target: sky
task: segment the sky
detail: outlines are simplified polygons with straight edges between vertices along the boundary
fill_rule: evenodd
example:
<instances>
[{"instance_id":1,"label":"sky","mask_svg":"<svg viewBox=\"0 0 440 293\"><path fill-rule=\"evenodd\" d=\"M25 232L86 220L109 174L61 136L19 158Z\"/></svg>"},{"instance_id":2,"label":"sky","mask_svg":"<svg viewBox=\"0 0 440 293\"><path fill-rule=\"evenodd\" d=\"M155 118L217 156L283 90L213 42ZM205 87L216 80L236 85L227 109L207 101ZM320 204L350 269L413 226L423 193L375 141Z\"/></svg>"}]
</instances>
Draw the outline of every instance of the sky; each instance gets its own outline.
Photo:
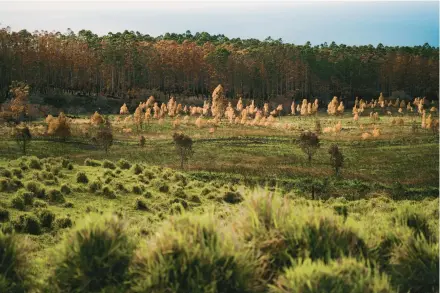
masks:
<instances>
[{"instance_id":1,"label":"sky","mask_svg":"<svg viewBox=\"0 0 440 293\"><path fill-rule=\"evenodd\" d=\"M367 2L353 1L247 1L177 1L169 2L139 1L135 2L123 1L65 1L61 0L57 2L27 1L0 1L0 27L10 26L13 31L25 29L31 32L39 30L66 32L68 28L76 32L82 29L88 29L100 35L112 32L131 30L155 36L168 32L183 33L189 29L192 33L205 31L211 34L223 34L230 38L254 38L262 40L269 36L275 39L282 38L283 42L303 44L310 40L313 46L334 41L338 44L356 45L377 44L405 46L422 45L426 42L435 47L439 47L439 1L388 1Z\"/></svg>"}]
</instances>

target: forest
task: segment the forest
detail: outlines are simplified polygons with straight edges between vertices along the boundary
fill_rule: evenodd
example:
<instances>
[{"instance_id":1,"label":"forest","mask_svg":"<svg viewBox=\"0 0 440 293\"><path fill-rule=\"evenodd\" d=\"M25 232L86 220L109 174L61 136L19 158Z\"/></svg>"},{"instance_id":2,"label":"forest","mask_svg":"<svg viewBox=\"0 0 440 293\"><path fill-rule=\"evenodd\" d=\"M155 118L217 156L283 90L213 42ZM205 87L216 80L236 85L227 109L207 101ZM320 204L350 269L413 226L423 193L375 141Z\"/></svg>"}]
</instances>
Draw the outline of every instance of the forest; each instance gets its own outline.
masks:
<instances>
[{"instance_id":1,"label":"forest","mask_svg":"<svg viewBox=\"0 0 440 293\"><path fill-rule=\"evenodd\" d=\"M223 35L211 35L205 32L192 34L189 30L183 34L169 33L156 37L131 31L126 31L99 36L88 29L76 33L69 29L67 33L40 31L30 32L23 30L16 32L7 27L0 30L0 103L8 99L9 86L13 80L23 81L30 85L33 93L44 94L55 89L84 96L103 96L125 100L140 98L159 92L168 96L173 95L207 97L218 84L224 85L226 97L252 99L259 101L266 101L277 98L298 99L316 97L328 102L333 96L354 101L355 97L376 98L381 91L388 97L397 92L404 94L399 97L408 99L418 96L425 96L430 100L438 100L439 76L439 48L425 44L421 46L405 47L377 45L349 46L332 42L312 46L309 41L303 45L284 43L281 39L275 40L269 37L263 41L252 39L229 38Z\"/></svg>"}]
</instances>

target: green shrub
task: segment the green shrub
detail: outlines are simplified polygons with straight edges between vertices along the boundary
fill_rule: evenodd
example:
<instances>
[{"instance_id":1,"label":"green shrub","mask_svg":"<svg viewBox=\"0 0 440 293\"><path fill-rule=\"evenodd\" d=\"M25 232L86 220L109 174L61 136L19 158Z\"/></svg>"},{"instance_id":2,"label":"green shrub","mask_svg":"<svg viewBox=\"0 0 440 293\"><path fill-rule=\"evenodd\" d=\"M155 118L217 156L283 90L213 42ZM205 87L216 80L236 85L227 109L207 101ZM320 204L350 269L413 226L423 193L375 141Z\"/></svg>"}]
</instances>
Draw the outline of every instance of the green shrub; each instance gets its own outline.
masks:
<instances>
[{"instance_id":1,"label":"green shrub","mask_svg":"<svg viewBox=\"0 0 440 293\"><path fill-rule=\"evenodd\" d=\"M136 194L142 194L143 190L141 186L135 185L132 187L132 192Z\"/></svg>"},{"instance_id":2,"label":"green shrub","mask_svg":"<svg viewBox=\"0 0 440 293\"><path fill-rule=\"evenodd\" d=\"M118 167L122 169L130 169L131 165L127 160L121 159L117 162Z\"/></svg>"},{"instance_id":3,"label":"green shrub","mask_svg":"<svg viewBox=\"0 0 440 293\"><path fill-rule=\"evenodd\" d=\"M0 192L12 192L17 190L18 188L14 181L9 178L0 178Z\"/></svg>"},{"instance_id":4,"label":"green shrub","mask_svg":"<svg viewBox=\"0 0 440 293\"><path fill-rule=\"evenodd\" d=\"M122 170L118 168L118 169L115 170L116 175L117 174L121 174L122 172Z\"/></svg>"},{"instance_id":5,"label":"green shrub","mask_svg":"<svg viewBox=\"0 0 440 293\"><path fill-rule=\"evenodd\" d=\"M67 194L66 195L71 193L71 189L68 184L63 184L60 189L63 194Z\"/></svg>"},{"instance_id":6,"label":"green shrub","mask_svg":"<svg viewBox=\"0 0 440 293\"><path fill-rule=\"evenodd\" d=\"M140 210L149 210L146 202L142 197L139 197L135 199L135 205L134 203L135 209Z\"/></svg>"},{"instance_id":7,"label":"green shrub","mask_svg":"<svg viewBox=\"0 0 440 293\"><path fill-rule=\"evenodd\" d=\"M142 173L143 172L143 168L138 164L134 164L136 165L133 165L132 169L133 173L137 175Z\"/></svg>"},{"instance_id":8,"label":"green shrub","mask_svg":"<svg viewBox=\"0 0 440 293\"><path fill-rule=\"evenodd\" d=\"M144 177L149 179L150 180L154 179L156 177L154 173L151 170L145 169L143 173Z\"/></svg>"},{"instance_id":9,"label":"green shrub","mask_svg":"<svg viewBox=\"0 0 440 293\"><path fill-rule=\"evenodd\" d=\"M10 170L6 169L0 169L0 176L10 178L12 178L12 172Z\"/></svg>"},{"instance_id":10,"label":"green shrub","mask_svg":"<svg viewBox=\"0 0 440 293\"><path fill-rule=\"evenodd\" d=\"M71 161L67 159L64 159L63 157L62 162L62 167L67 169L69 165L70 163L71 165Z\"/></svg>"},{"instance_id":11,"label":"green shrub","mask_svg":"<svg viewBox=\"0 0 440 293\"><path fill-rule=\"evenodd\" d=\"M65 199L63 195L60 190L54 189L52 189L48 191L48 198L50 202L55 203L64 203L65 201Z\"/></svg>"},{"instance_id":12,"label":"green shrub","mask_svg":"<svg viewBox=\"0 0 440 293\"><path fill-rule=\"evenodd\" d=\"M37 235L41 234L41 225L38 218L35 215L31 214L23 214L25 215L20 215L17 223L16 224L16 230L17 230L23 233L28 233L33 235Z\"/></svg>"},{"instance_id":13,"label":"green shrub","mask_svg":"<svg viewBox=\"0 0 440 293\"><path fill-rule=\"evenodd\" d=\"M102 190L102 194L106 197L110 199L112 199L116 198L116 195L113 189L109 186L104 186Z\"/></svg>"},{"instance_id":14,"label":"green shrub","mask_svg":"<svg viewBox=\"0 0 440 293\"><path fill-rule=\"evenodd\" d=\"M401 245L397 246L394 248L390 262L391 268L390 273L392 282L398 287L400 292L418 292L433 293L439 291L439 248L438 243L430 243L422 236L414 236L410 238Z\"/></svg>"},{"instance_id":15,"label":"green shrub","mask_svg":"<svg viewBox=\"0 0 440 293\"><path fill-rule=\"evenodd\" d=\"M86 160L85 158L84 165L88 166L97 167L102 165L100 161L96 160L94 160L87 158Z\"/></svg>"},{"instance_id":16,"label":"green shrub","mask_svg":"<svg viewBox=\"0 0 440 293\"><path fill-rule=\"evenodd\" d=\"M66 202L63 206L66 208L73 208L74 206L75 205L71 202Z\"/></svg>"},{"instance_id":17,"label":"green shrub","mask_svg":"<svg viewBox=\"0 0 440 293\"><path fill-rule=\"evenodd\" d=\"M104 160L103 163L103 167L109 169L116 169L116 165L112 162L108 160Z\"/></svg>"},{"instance_id":18,"label":"green shrub","mask_svg":"<svg viewBox=\"0 0 440 293\"><path fill-rule=\"evenodd\" d=\"M98 180L95 180L89 184L89 188L88 186L90 192L95 193L99 191L102 187L102 183Z\"/></svg>"},{"instance_id":19,"label":"green shrub","mask_svg":"<svg viewBox=\"0 0 440 293\"><path fill-rule=\"evenodd\" d=\"M223 200L228 203L234 204L239 203L244 200L241 194L237 191L236 192L232 191L227 191L223 196Z\"/></svg>"},{"instance_id":20,"label":"green shrub","mask_svg":"<svg viewBox=\"0 0 440 293\"><path fill-rule=\"evenodd\" d=\"M23 178L23 173L21 169L15 168L13 169L12 170L13 175L20 179Z\"/></svg>"},{"instance_id":21,"label":"green shrub","mask_svg":"<svg viewBox=\"0 0 440 293\"><path fill-rule=\"evenodd\" d=\"M124 222L115 216L95 216L91 217L87 217L83 223L72 231L66 238L62 247L56 254L56 263L54 271L50 280L55 292L125 292L124 283L127 279L127 273L133 250L133 246L126 232L126 226Z\"/></svg>"},{"instance_id":22,"label":"green shrub","mask_svg":"<svg viewBox=\"0 0 440 293\"><path fill-rule=\"evenodd\" d=\"M187 197L187 195L183 189L183 188L180 187L176 189L173 193L174 196L179 198L186 199Z\"/></svg>"},{"instance_id":23,"label":"green shrub","mask_svg":"<svg viewBox=\"0 0 440 293\"><path fill-rule=\"evenodd\" d=\"M89 181L87 175L83 172L78 172L76 176L76 179L77 183L82 183L87 184Z\"/></svg>"},{"instance_id":24,"label":"green shrub","mask_svg":"<svg viewBox=\"0 0 440 293\"><path fill-rule=\"evenodd\" d=\"M152 193L149 191L145 191L143 195L146 199L149 199L153 197Z\"/></svg>"},{"instance_id":25,"label":"green shrub","mask_svg":"<svg viewBox=\"0 0 440 293\"><path fill-rule=\"evenodd\" d=\"M25 211L25 203L23 197L20 195L15 195L11 200L11 207L15 208L15 209L23 211L24 209Z\"/></svg>"},{"instance_id":26,"label":"green shrub","mask_svg":"<svg viewBox=\"0 0 440 293\"><path fill-rule=\"evenodd\" d=\"M423 212L418 210L414 207L409 206L405 205L396 210L393 216L393 219L396 224L400 224L408 227L412 229L415 235L423 235L426 239L430 240L435 238L435 233L430 229L429 220L427 216Z\"/></svg>"},{"instance_id":27,"label":"green shrub","mask_svg":"<svg viewBox=\"0 0 440 293\"><path fill-rule=\"evenodd\" d=\"M33 289L36 290L35 277L32 273L32 268L29 262L29 250L27 243L23 242L23 239L19 239L16 235L6 235L1 232L0 233L0 292L16 293L21 292L29 292Z\"/></svg>"},{"instance_id":28,"label":"green shrub","mask_svg":"<svg viewBox=\"0 0 440 293\"><path fill-rule=\"evenodd\" d=\"M38 217L42 227L47 228L52 228L52 225L55 219L55 214L51 211L47 209L46 209L38 212Z\"/></svg>"},{"instance_id":29,"label":"green shrub","mask_svg":"<svg viewBox=\"0 0 440 293\"><path fill-rule=\"evenodd\" d=\"M292 293L336 292L365 293L371 293L382 292L380 293L394 292L386 276L382 275L354 259L345 258L341 260L331 262L327 265L321 261L313 262L308 259L292 268L287 269L285 273L280 277L275 286L271 286L271 293L283 293L287 292Z\"/></svg>"},{"instance_id":30,"label":"green shrub","mask_svg":"<svg viewBox=\"0 0 440 293\"><path fill-rule=\"evenodd\" d=\"M34 194L35 197L42 199L44 199L46 195L45 194L45 190L43 185L39 183L34 181L31 181L26 183L26 189Z\"/></svg>"},{"instance_id":31,"label":"green shrub","mask_svg":"<svg viewBox=\"0 0 440 293\"><path fill-rule=\"evenodd\" d=\"M108 176L112 177L116 177L116 175L110 170L106 170L103 175L105 176L103 177L108 177Z\"/></svg>"},{"instance_id":32,"label":"green shrub","mask_svg":"<svg viewBox=\"0 0 440 293\"><path fill-rule=\"evenodd\" d=\"M21 191L19 194L23 199L25 205L32 205L34 200L34 194L32 192L26 191Z\"/></svg>"},{"instance_id":33,"label":"green shrub","mask_svg":"<svg viewBox=\"0 0 440 293\"><path fill-rule=\"evenodd\" d=\"M105 184L108 184L112 182L112 178L111 177L107 177L104 181Z\"/></svg>"},{"instance_id":34,"label":"green shrub","mask_svg":"<svg viewBox=\"0 0 440 293\"><path fill-rule=\"evenodd\" d=\"M39 199L35 199L37 200L34 200L33 205L34 207L41 208L45 208L49 205L44 201Z\"/></svg>"},{"instance_id":35,"label":"green shrub","mask_svg":"<svg viewBox=\"0 0 440 293\"><path fill-rule=\"evenodd\" d=\"M201 203L201 201L200 197L196 195L192 195L189 199L191 202L196 203Z\"/></svg>"},{"instance_id":36,"label":"green shrub","mask_svg":"<svg viewBox=\"0 0 440 293\"><path fill-rule=\"evenodd\" d=\"M61 218L57 218L55 221L55 226L60 229L68 228L72 227L73 224L71 219L67 217L63 217Z\"/></svg>"},{"instance_id":37,"label":"green shrub","mask_svg":"<svg viewBox=\"0 0 440 293\"><path fill-rule=\"evenodd\" d=\"M294 205L292 201L276 196L268 195L264 192L258 192L246 202L245 214L238 223L245 239L255 242L257 247L265 257L266 277L273 278L284 268L292 265L292 259L303 258L319 259L325 262L345 256L350 256L362 258L367 256L368 250L366 244L353 227L345 223L341 217L334 215L332 210L309 206Z\"/></svg>"},{"instance_id":38,"label":"green shrub","mask_svg":"<svg viewBox=\"0 0 440 293\"><path fill-rule=\"evenodd\" d=\"M29 163L29 168L34 169L42 170L40 169L42 169L40 161L38 158L31 158L30 162Z\"/></svg>"},{"instance_id":39,"label":"green shrub","mask_svg":"<svg viewBox=\"0 0 440 293\"><path fill-rule=\"evenodd\" d=\"M198 216L185 215L166 223L153 239L150 245L140 247L134 257L131 269L131 292L166 292L185 293L189 292L200 293L204 292L231 293L262 292L260 269L257 262L248 251L241 247L235 246L227 233L221 234L214 218L210 215Z\"/></svg>"},{"instance_id":40,"label":"green shrub","mask_svg":"<svg viewBox=\"0 0 440 293\"><path fill-rule=\"evenodd\" d=\"M69 163L67 167L68 170L73 170L74 168L74 167L72 163Z\"/></svg>"},{"instance_id":41,"label":"green shrub","mask_svg":"<svg viewBox=\"0 0 440 293\"><path fill-rule=\"evenodd\" d=\"M8 210L4 208L0 207L0 222L5 222L9 221L9 219L10 215L9 210Z\"/></svg>"},{"instance_id":42,"label":"green shrub","mask_svg":"<svg viewBox=\"0 0 440 293\"><path fill-rule=\"evenodd\" d=\"M348 209L346 205L344 204L335 204L333 207L334 211L339 215L343 216L344 220L346 220L348 216Z\"/></svg>"}]
</instances>

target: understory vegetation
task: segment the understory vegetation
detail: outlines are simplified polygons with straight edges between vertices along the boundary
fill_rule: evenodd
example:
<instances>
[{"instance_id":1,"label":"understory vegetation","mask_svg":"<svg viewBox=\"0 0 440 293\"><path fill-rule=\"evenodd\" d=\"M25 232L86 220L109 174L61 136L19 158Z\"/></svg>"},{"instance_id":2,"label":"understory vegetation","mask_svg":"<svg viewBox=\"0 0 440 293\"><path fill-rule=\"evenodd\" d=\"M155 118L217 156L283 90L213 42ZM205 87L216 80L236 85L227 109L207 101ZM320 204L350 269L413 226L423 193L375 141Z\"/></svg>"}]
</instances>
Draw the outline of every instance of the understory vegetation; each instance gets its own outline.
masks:
<instances>
[{"instance_id":1,"label":"understory vegetation","mask_svg":"<svg viewBox=\"0 0 440 293\"><path fill-rule=\"evenodd\" d=\"M139 162L86 159L79 164L64 157L46 157L25 156L1 163L0 222L1 292L285 292L430 292L437 292L439 288L438 224L439 198L426 197L413 200L404 196L400 198L385 190L355 201L339 196L311 200L309 196L293 189L261 183L253 185L244 180L228 182L168 168L154 166Z\"/></svg>"}]
</instances>

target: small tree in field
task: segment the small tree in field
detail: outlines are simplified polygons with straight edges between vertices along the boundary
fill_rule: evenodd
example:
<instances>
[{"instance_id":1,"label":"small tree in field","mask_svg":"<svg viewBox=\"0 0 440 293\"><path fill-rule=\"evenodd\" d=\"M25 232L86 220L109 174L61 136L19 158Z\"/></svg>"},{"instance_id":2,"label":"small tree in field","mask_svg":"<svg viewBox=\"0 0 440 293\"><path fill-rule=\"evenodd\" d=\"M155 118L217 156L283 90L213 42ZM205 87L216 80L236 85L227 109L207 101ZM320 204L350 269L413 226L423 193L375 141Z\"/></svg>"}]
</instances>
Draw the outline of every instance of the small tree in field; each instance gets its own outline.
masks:
<instances>
[{"instance_id":1,"label":"small tree in field","mask_svg":"<svg viewBox=\"0 0 440 293\"><path fill-rule=\"evenodd\" d=\"M309 163L310 162L311 162L313 156L320 146L320 142L318 137L315 133L308 131L304 131L300 136L299 145L303 152L307 155Z\"/></svg>"},{"instance_id":2,"label":"small tree in field","mask_svg":"<svg viewBox=\"0 0 440 293\"><path fill-rule=\"evenodd\" d=\"M67 118L63 112L61 112L57 118L54 118L49 121L48 126L48 134L57 137L61 138L64 141L71 135L70 126L68 121Z\"/></svg>"},{"instance_id":3,"label":"small tree in field","mask_svg":"<svg viewBox=\"0 0 440 293\"><path fill-rule=\"evenodd\" d=\"M338 175L339 173L340 168L343 166L344 159L343 155L341 151L337 145L333 144L334 145L331 145L328 151L328 152L330 155L330 162L335 171L335 174Z\"/></svg>"},{"instance_id":4,"label":"small tree in field","mask_svg":"<svg viewBox=\"0 0 440 293\"><path fill-rule=\"evenodd\" d=\"M177 153L180 157L181 167L182 170L184 167L184 163L188 161L189 159L193 154L192 146L193 142L191 138L189 136L185 135L182 133L173 133L173 138L175 145Z\"/></svg>"},{"instance_id":5,"label":"small tree in field","mask_svg":"<svg viewBox=\"0 0 440 293\"><path fill-rule=\"evenodd\" d=\"M104 125L100 126L99 128L95 139L98 146L105 150L106 154L108 151L113 143L113 138L111 125L109 119L106 119Z\"/></svg>"},{"instance_id":6,"label":"small tree in field","mask_svg":"<svg viewBox=\"0 0 440 293\"><path fill-rule=\"evenodd\" d=\"M12 94L13 98L10 105L11 110L16 118L18 119L23 118L28 114L29 107L28 102L29 90L29 86L26 84L22 82L18 82L14 81L10 87L10 93Z\"/></svg>"},{"instance_id":7,"label":"small tree in field","mask_svg":"<svg viewBox=\"0 0 440 293\"><path fill-rule=\"evenodd\" d=\"M146 143L146 140L144 136L141 136L139 140L139 143L140 147L144 147Z\"/></svg>"},{"instance_id":8,"label":"small tree in field","mask_svg":"<svg viewBox=\"0 0 440 293\"><path fill-rule=\"evenodd\" d=\"M26 126L22 127L18 126L15 129L15 139L20 148L22 149L23 155L26 155L26 151L27 147L31 141L32 137L32 136L28 127Z\"/></svg>"}]
</instances>

